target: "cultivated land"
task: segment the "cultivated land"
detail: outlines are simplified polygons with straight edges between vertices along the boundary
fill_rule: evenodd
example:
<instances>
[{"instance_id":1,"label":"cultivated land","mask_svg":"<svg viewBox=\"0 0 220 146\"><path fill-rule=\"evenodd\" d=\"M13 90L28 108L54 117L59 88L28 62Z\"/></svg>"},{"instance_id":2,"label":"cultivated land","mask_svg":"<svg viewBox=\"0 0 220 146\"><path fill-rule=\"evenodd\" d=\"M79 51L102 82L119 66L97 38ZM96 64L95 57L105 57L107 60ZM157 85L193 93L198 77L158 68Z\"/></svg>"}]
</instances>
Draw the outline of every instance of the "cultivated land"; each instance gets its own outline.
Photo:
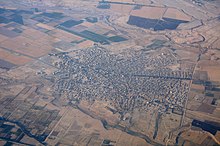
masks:
<instances>
[{"instance_id":1,"label":"cultivated land","mask_svg":"<svg viewBox=\"0 0 220 146\"><path fill-rule=\"evenodd\" d=\"M185 146L202 145L220 145L220 30L220 2L216 0L120 0L89 0L85 1L79 0L0 0L0 145L49 145L82 146L137 146L160 145L181 145Z\"/></svg>"}]
</instances>

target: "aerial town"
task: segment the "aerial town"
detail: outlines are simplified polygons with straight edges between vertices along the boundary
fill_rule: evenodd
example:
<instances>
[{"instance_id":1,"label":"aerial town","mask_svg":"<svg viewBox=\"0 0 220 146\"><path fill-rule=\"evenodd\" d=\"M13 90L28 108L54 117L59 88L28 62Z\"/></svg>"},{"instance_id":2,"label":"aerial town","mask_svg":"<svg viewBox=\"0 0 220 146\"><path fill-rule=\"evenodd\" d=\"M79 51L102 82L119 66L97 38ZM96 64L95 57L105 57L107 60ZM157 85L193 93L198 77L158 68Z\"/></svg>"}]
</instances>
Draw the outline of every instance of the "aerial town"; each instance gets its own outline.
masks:
<instances>
[{"instance_id":1,"label":"aerial town","mask_svg":"<svg viewBox=\"0 0 220 146\"><path fill-rule=\"evenodd\" d=\"M36 146L150 146L174 145L179 146L216 146L220 144L220 1L214 0L110 0L0 0L0 146L15 146L19 145Z\"/></svg>"},{"instance_id":2,"label":"aerial town","mask_svg":"<svg viewBox=\"0 0 220 146\"><path fill-rule=\"evenodd\" d=\"M76 54L73 56L80 56L80 58L72 58L66 54L61 53L57 54L50 54L50 56L54 56L62 60L53 64L59 69L51 75L47 75L43 72L38 73L44 77L54 83L54 97L60 98L60 97L64 92L70 103L71 102L78 102L82 99L92 102L97 98L97 100L109 100L111 103L122 116L128 112L132 112L136 108L142 108L145 110L150 110L156 107L158 112L165 112L169 108L176 108L180 109L182 108L187 97L188 89L188 83L192 76L192 72L190 69L188 72L179 70L173 71L169 68L159 68L156 66L161 66L165 67L169 65L177 64L175 57L170 54L161 53L161 55L153 58L142 52L130 52L124 56L125 58L111 54L106 49L96 47L90 48ZM135 54L134 56L128 57L129 54Z\"/></svg>"}]
</instances>

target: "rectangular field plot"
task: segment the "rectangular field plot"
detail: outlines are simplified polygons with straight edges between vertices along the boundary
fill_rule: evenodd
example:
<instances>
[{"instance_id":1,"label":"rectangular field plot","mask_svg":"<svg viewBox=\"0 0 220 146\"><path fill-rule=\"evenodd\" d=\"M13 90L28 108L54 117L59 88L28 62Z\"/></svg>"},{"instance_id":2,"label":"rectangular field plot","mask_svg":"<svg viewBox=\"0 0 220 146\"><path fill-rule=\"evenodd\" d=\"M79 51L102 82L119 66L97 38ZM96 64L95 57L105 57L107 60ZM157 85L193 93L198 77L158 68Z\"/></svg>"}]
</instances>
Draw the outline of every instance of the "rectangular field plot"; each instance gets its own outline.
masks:
<instances>
[{"instance_id":1,"label":"rectangular field plot","mask_svg":"<svg viewBox=\"0 0 220 146\"><path fill-rule=\"evenodd\" d=\"M39 42L37 42L28 38L21 36L18 37L9 39L8 39L0 44L3 47L16 52L27 55L33 57L39 57L44 55L48 53L52 48L52 46L48 45L42 44Z\"/></svg>"},{"instance_id":2,"label":"rectangular field plot","mask_svg":"<svg viewBox=\"0 0 220 146\"><path fill-rule=\"evenodd\" d=\"M0 60L4 60L2 61L0 61L0 64L3 63L5 64L0 66L13 67L15 65L23 65L33 60L33 59L30 58L25 56L20 55L13 53L10 52L3 49L0 49ZM9 63L6 63L7 62Z\"/></svg>"}]
</instances>

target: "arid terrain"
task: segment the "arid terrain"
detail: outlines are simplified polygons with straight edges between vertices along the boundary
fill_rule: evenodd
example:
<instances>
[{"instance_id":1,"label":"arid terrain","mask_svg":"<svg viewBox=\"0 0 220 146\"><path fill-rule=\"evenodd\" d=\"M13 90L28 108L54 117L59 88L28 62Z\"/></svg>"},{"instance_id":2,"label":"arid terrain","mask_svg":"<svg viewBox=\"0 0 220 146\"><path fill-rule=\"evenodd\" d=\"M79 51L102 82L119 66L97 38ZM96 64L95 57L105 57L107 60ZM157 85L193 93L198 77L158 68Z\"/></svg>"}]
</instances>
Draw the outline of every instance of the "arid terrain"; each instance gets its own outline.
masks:
<instances>
[{"instance_id":1,"label":"arid terrain","mask_svg":"<svg viewBox=\"0 0 220 146\"><path fill-rule=\"evenodd\" d=\"M0 0L0 145L11 146L25 145L74 146L161 146L166 145L197 146L215 146L220 145L220 0L214 0L6 0Z\"/></svg>"}]
</instances>

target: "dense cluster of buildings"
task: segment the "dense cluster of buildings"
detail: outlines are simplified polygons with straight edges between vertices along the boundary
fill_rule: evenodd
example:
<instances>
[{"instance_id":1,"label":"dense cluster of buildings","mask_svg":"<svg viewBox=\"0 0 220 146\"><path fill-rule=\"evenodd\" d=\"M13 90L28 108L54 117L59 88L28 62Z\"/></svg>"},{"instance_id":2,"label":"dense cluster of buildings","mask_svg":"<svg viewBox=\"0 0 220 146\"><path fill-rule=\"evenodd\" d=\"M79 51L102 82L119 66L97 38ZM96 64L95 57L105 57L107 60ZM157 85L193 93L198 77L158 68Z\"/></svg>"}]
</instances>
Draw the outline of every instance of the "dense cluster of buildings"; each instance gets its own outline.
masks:
<instances>
[{"instance_id":1,"label":"dense cluster of buildings","mask_svg":"<svg viewBox=\"0 0 220 146\"><path fill-rule=\"evenodd\" d=\"M168 54L163 53L154 57L151 55L144 54L141 50L140 53L128 52L123 54L116 55L103 48L95 47L79 51L74 57L67 54L68 53L49 54L52 56L59 58L60 61L54 63L59 69L49 76L44 76L54 82L54 86L55 96L59 98L62 96L66 96L71 103L77 103L81 100L87 100L91 102L95 100L102 100L109 101L116 111L123 115L124 114L137 108L141 109L150 110L155 108L161 112L165 112L169 108L176 108L180 109L182 108L187 97L188 89L188 80L190 80L192 76L192 71L172 70L168 66L178 62L174 58L172 54ZM164 68L156 67L157 61ZM147 63L150 62L151 66Z\"/></svg>"}]
</instances>

